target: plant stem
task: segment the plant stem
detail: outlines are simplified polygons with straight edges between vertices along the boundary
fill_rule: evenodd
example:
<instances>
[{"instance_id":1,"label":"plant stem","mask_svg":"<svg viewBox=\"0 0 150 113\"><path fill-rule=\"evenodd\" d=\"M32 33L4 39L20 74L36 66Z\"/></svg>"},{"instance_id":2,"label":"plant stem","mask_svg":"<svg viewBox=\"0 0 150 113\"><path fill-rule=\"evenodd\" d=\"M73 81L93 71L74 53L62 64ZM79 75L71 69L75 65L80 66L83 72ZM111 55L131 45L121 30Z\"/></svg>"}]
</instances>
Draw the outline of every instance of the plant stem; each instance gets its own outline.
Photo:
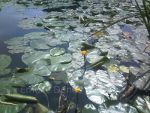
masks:
<instances>
[{"instance_id":1,"label":"plant stem","mask_svg":"<svg viewBox=\"0 0 150 113\"><path fill-rule=\"evenodd\" d=\"M137 16L139 14L134 14L136 15L130 15L122 18L114 22L113 22L106 26L105 25L103 29L102 27L102 29L97 31L90 36L92 36L98 33L99 32L105 31L107 28L117 23L129 18Z\"/></svg>"}]
</instances>

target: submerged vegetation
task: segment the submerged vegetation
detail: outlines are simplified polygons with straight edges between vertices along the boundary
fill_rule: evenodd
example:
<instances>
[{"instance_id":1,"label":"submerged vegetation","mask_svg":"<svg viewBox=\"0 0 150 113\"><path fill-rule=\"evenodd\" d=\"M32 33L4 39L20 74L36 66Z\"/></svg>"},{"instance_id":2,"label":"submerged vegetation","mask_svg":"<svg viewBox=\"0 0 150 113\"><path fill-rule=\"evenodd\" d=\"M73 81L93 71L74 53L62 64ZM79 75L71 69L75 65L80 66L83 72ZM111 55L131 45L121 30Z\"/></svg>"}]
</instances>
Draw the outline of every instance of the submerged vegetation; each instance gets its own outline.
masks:
<instances>
[{"instance_id":1,"label":"submerged vegetation","mask_svg":"<svg viewBox=\"0 0 150 113\"><path fill-rule=\"evenodd\" d=\"M150 51L149 40L147 40L147 35L150 35L149 0L135 0L135 2L131 0L124 1L112 0L30 0L21 0L7 1L7 5L4 0L0 2L0 8L2 8L2 12L0 12L0 17L9 14L7 10L8 9L16 10L12 17L17 19L17 30L11 38L1 36L1 28L0 31L0 38L2 38L2 43L1 48L7 51L0 55L0 113L113 113L149 113L150 109L150 88L149 90L150 82ZM137 17L141 14L141 18ZM23 30L23 34L19 29ZM0 20L0 25L3 24Z\"/></svg>"}]
</instances>

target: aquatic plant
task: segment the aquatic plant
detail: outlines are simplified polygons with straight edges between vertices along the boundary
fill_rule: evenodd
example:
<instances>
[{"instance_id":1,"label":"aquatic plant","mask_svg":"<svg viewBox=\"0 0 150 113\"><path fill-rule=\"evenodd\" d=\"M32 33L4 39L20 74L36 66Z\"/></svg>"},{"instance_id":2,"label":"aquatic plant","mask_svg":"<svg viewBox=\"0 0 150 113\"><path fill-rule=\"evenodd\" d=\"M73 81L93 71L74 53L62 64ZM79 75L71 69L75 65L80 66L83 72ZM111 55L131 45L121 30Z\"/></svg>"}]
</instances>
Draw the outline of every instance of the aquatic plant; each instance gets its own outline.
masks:
<instances>
[{"instance_id":1,"label":"aquatic plant","mask_svg":"<svg viewBox=\"0 0 150 113\"><path fill-rule=\"evenodd\" d=\"M10 56L3 54L1 55L0 56L0 62L1 60L0 67L0 75L2 75L9 74L11 70L7 67L10 65L10 64L12 60Z\"/></svg>"},{"instance_id":2,"label":"aquatic plant","mask_svg":"<svg viewBox=\"0 0 150 113\"><path fill-rule=\"evenodd\" d=\"M127 19L130 18L137 16L137 14L133 14L135 15L130 15L117 20L109 23L109 24L103 27L103 28L92 33L91 36L103 36L104 33L106 29L114 25Z\"/></svg>"},{"instance_id":3,"label":"aquatic plant","mask_svg":"<svg viewBox=\"0 0 150 113\"><path fill-rule=\"evenodd\" d=\"M142 3L143 7L141 6L140 5L137 0L135 0L135 1L137 8L137 9L139 12L140 18L141 16L142 21L147 29L149 36L148 37L150 40L150 0L142 0Z\"/></svg>"},{"instance_id":4,"label":"aquatic plant","mask_svg":"<svg viewBox=\"0 0 150 113\"><path fill-rule=\"evenodd\" d=\"M3 95L0 96L3 96L5 98L2 102L1 100L1 104L6 105L17 106L15 105L22 104L26 104L26 106L19 112L25 111L26 113L30 112L31 113L48 113L49 109L48 111L48 108L43 105L39 103L38 99L36 97L23 95L19 94L7 94Z\"/></svg>"},{"instance_id":5,"label":"aquatic plant","mask_svg":"<svg viewBox=\"0 0 150 113\"><path fill-rule=\"evenodd\" d=\"M75 88L74 90L76 93L76 102L75 113L78 113L78 108L79 98L79 94L81 91L81 89L79 88Z\"/></svg>"},{"instance_id":6,"label":"aquatic plant","mask_svg":"<svg viewBox=\"0 0 150 113\"><path fill-rule=\"evenodd\" d=\"M90 69L99 68L104 64L109 61L108 57L106 56L104 56L104 57L93 63L88 67Z\"/></svg>"}]
</instances>

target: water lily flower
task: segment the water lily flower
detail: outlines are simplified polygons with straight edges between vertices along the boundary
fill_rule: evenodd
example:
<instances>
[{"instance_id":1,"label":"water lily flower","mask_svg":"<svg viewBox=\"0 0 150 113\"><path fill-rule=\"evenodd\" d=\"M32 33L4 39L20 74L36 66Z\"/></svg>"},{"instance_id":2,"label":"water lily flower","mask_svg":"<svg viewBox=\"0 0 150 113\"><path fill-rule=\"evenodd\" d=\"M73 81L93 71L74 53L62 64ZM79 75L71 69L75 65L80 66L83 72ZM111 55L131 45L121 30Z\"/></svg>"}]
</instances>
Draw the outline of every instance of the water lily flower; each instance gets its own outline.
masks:
<instances>
[{"instance_id":1,"label":"water lily flower","mask_svg":"<svg viewBox=\"0 0 150 113\"><path fill-rule=\"evenodd\" d=\"M87 50L81 50L81 54L84 56L86 56L88 52Z\"/></svg>"},{"instance_id":2,"label":"water lily flower","mask_svg":"<svg viewBox=\"0 0 150 113\"><path fill-rule=\"evenodd\" d=\"M81 91L82 90L78 87L79 88L75 88L74 90L76 93L80 93Z\"/></svg>"}]
</instances>

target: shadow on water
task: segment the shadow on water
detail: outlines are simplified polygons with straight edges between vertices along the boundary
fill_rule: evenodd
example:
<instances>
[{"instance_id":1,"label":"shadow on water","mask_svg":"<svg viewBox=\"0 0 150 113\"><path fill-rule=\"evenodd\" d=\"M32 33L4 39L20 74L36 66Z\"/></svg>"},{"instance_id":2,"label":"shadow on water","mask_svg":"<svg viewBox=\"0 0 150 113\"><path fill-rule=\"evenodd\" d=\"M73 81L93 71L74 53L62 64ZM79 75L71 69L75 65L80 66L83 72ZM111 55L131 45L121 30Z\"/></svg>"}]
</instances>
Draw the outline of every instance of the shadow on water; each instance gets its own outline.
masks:
<instances>
[{"instance_id":1,"label":"shadow on water","mask_svg":"<svg viewBox=\"0 0 150 113\"><path fill-rule=\"evenodd\" d=\"M64 6L49 8L51 7L44 9L43 10L43 11L48 12L54 11L61 12L65 9L71 9L75 10L76 8L80 7L80 6L79 2L78 4L79 0L74 0L73 4L68 6Z\"/></svg>"},{"instance_id":2,"label":"shadow on water","mask_svg":"<svg viewBox=\"0 0 150 113\"><path fill-rule=\"evenodd\" d=\"M58 110L59 102L60 93L62 88L65 87L65 89L64 94L67 99L67 101L77 103L77 93L75 93L73 88L69 85L71 84L64 83L62 82L59 84L55 83L56 81L49 80L49 81L52 85L52 86L51 90L47 93L46 94L48 95L48 99L47 97L44 93L37 91L31 91L29 87L31 86L27 86L20 88L18 88L18 92L21 94L25 95L32 96L36 97L39 101L40 103L46 106L50 109L54 111L57 111ZM97 109L98 107L98 105L94 103L87 98L85 89L83 89L78 95L78 106L79 108L83 108L86 104L93 104ZM74 113L74 110L76 109L72 109L72 110L67 113Z\"/></svg>"}]
</instances>

